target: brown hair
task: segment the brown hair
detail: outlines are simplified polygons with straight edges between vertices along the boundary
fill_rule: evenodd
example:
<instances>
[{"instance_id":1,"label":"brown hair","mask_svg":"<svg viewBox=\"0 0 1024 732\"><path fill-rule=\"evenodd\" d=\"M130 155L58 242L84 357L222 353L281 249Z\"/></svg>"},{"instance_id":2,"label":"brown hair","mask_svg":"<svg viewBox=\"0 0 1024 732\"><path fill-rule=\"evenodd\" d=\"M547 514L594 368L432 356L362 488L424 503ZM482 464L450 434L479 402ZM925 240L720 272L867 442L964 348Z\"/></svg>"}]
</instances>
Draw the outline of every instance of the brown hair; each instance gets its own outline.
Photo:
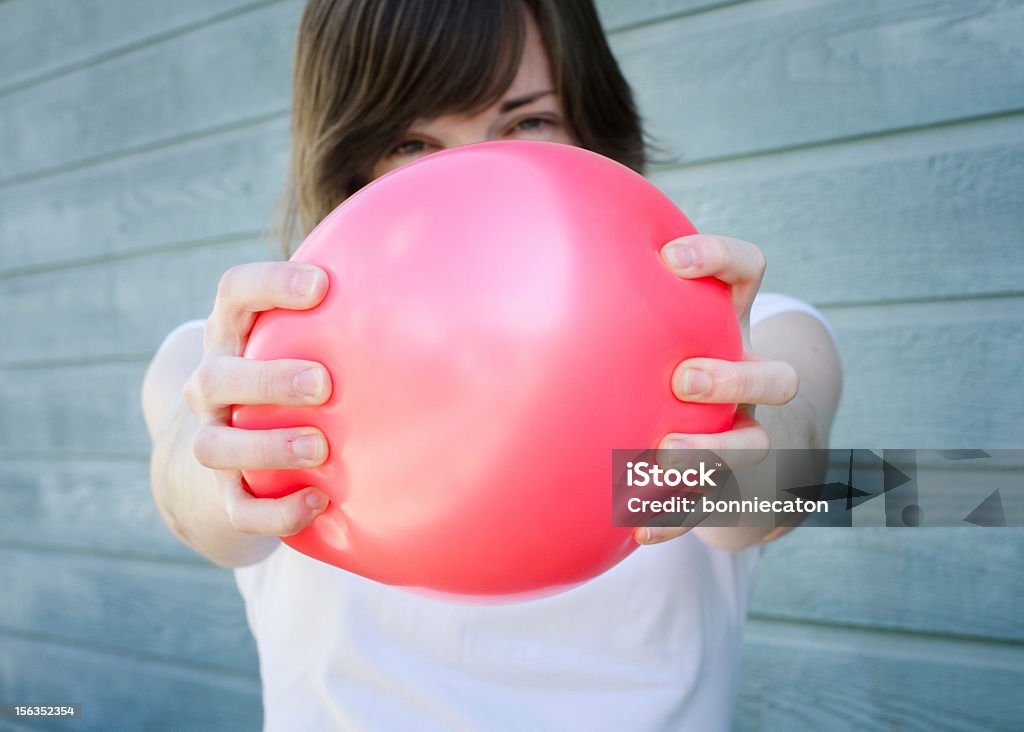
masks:
<instances>
[{"instance_id":1,"label":"brown hair","mask_svg":"<svg viewBox=\"0 0 1024 732\"><path fill-rule=\"evenodd\" d=\"M631 91L609 49L591 0L309 0L300 22L294 74L291 165L284 203L283 237L286 249L303 237L339 203L370 181L370 168L416 119L472 112L495 102L511 83L517 71L525 37L524 8L532 12L538 24L568 124L582 146L643 172L646 150Z\"/></svg>"}]
</instances>

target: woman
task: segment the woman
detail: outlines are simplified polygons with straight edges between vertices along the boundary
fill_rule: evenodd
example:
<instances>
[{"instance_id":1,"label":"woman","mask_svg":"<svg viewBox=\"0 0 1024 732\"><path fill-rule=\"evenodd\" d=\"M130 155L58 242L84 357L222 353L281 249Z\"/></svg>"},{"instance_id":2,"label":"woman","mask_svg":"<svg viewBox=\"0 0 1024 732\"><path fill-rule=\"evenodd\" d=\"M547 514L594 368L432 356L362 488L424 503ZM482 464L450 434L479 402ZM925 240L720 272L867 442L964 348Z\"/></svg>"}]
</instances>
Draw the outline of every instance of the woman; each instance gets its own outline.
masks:
<instances>
[{"instance_id":1,"label":"woman","mask_svg":"<svg viewBox=\"0 0 1024 732\"><path fill-rule=\"evenodd\" d=\"M312 265L273 262L242 265L224 274L208 321L184 325L167 337L146 375L142 404L153 440L152 479L155 500L168 526L187 544L219 565L234 567L260 653L266 729L520 729L613 728L727 729L735 695L742 626L760 543L782 533L753 529L638 529L637 542L651 544L592 582L556 597L512 606L468 607L424 599L354 576L296 553L274 538L304 529L325 507L328 497L312 486L280 499L255 499L243 489L241 469L311 467L326 459L327 441L314 427L249 432L229 427L229 405L248 403L310 405L323 403L332 391L329 375L319 364L295 361L254 362L239 358L257 312L271 308L309 309L326 294L327 277ZM386 171L436 150L492 139L539 139L587 147L643 171L644 143L629 88L610 54L590 0L310 0L300 27L295 73L292 166L287 196L289 233L297 240L347 196ZM820 316L797 300L757 294L765 263L756 246L726 237L693 236L666 243L662 258L681 277L716 276L729 284L749 349L741 364L696 358L677 367L672 388L680 399L747 404L733 430L722 435L665 435L662 446L741 448L824 447L838 397L839 371L832 339Z\"/></svg>"}]
</instances>

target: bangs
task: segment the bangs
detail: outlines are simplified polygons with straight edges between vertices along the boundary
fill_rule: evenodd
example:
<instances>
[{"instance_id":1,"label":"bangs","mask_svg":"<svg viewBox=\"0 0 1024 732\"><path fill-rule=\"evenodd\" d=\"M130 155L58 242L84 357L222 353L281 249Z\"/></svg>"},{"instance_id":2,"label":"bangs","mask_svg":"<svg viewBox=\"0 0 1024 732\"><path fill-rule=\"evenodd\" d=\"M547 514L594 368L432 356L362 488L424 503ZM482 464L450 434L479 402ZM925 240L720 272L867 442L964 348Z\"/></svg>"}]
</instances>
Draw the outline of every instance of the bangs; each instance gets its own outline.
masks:
<instances>
[{"instance_id":1,"label":"bangs","mask_svg":"<svg viewBox=\"0 0 1024 732\"><path fill-rule=\"evenodd\" d=\"M426 0L411 3L406 0L384 0L375 4L373 28L366 40L372 61L365 68L372 69L376 78L364 80L371 85L379 85L373 106L390 118L377 120L390 129L407 128L415 119L474 112L494 103L511 84L518 70L525 38L525 4L520 0Z\"/></svg>"}]
</instances>

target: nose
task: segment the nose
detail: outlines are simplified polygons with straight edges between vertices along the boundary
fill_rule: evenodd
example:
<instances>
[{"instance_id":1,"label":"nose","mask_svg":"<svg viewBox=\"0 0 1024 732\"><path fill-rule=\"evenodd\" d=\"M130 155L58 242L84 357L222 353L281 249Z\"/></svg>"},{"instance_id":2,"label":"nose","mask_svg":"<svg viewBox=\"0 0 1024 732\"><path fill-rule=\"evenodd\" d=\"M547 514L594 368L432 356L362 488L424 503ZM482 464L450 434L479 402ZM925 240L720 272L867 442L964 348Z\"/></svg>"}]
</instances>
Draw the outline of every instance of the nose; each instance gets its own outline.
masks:
<instances>
[{"instance_id":1,"label":"nose","mask_svg":"<svg viewBox=\"0 0 1024 732\"><path fill-rule=\"evenodd\" d=\"M445 142L448 148L489 141L497 138L497 134L492 131L486 121L478 117L460 119L450 126L448 138Z\"/></svg>"},{"instance_id":2,"label":"nose","mask_svg":"<svg viewBox=\"0 0 1024 732\"><path fill-rule=\"evenodd\" d=\"M453 139L446 147L450 148L479 143L488 141L494 138L484 135L465 135Z\"/></svg>"}]
</instances>

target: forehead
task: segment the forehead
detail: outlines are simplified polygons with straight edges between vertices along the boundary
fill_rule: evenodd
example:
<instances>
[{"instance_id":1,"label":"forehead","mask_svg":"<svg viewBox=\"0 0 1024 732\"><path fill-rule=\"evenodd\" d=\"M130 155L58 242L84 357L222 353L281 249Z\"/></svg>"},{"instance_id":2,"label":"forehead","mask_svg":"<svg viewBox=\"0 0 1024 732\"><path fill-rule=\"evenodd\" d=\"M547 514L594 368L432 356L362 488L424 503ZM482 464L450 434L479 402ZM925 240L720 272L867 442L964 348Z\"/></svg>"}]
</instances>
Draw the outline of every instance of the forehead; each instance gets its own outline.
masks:
<instances>
[{"instance_id":1,"label":"forehead","mask_svg":"<svg viewBox=\"0 0 1024 732\"><path fill-rule=\"evenodd\" d=\"M525 35L520 64L514 80L503 97L516 96L520 93L527 93L552 86L552 77L548 55L543 43L539 28L531 13L526 12Z\"/></svg>"}]
</instances>

